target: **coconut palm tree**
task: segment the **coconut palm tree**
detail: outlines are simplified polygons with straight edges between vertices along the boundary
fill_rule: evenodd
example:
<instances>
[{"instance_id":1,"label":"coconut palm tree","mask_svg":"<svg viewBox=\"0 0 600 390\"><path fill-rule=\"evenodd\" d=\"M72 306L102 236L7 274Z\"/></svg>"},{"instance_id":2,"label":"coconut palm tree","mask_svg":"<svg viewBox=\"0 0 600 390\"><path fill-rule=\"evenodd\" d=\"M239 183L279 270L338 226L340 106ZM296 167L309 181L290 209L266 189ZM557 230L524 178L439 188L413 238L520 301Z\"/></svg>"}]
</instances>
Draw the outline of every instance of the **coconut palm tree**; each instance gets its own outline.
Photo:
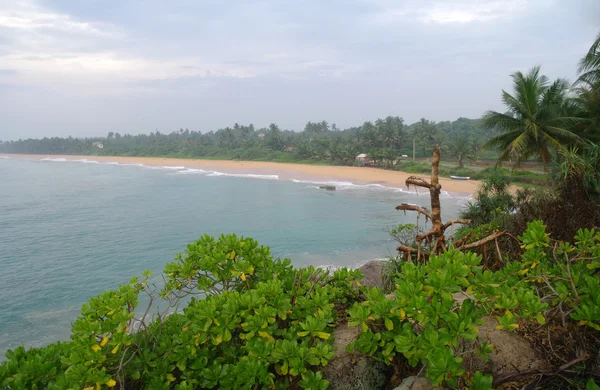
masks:
<instances>
[{"instance_id":1,"label":"coconut palm tree","mask_svg":"<svg viewBox=\"0 0 600 390\"><path fill-rule=\"evenodd\" d=\"M590 48L587 54L580 60L579 67L579 71L580 75L579 80L584 80L588 83L596 84L596 87L600 87L600 32L596 39Z\"/></svg>"},{"instance_id":2,"label":"coconut palm tree","mask_svg":"<svg viewBox=\"0 0 600 390\"><path fill-rule=\"evenodd\" d=\"M508 109L507 113L489 111L482 117L482 124L485 128L502 133L486 142L486 147L499 147L501 151L499 162L515 158L517 167L522 161L532 157L539 157L545 166L551 161L553 153L564 149L568 145L583 144L583 139L571 131L573 125L581 119L571 116L566 103L566 97L569 85L564 79L558 79L551 84L546 76L540 74L540 67L536 66L527 73L517 72L512 75L514 91L513 95L503 90L502 99Z\"/></svg>"},{"instance_id":3,"label":"coconut palm tree","mask_svg":"<svg viewBox=\"0 0 600 390\"><path fill-rule=\"evenodd\" d=\"M580 123L578 127L582 129L584 136L594 142L600 141L600 33L586 55L580 60L579 67L579 77L575 84L577 87L574 91L576 96L573 100L575 107L581 111L581 116L585 118L584 122Z\"/></svg>"}]
</instances>

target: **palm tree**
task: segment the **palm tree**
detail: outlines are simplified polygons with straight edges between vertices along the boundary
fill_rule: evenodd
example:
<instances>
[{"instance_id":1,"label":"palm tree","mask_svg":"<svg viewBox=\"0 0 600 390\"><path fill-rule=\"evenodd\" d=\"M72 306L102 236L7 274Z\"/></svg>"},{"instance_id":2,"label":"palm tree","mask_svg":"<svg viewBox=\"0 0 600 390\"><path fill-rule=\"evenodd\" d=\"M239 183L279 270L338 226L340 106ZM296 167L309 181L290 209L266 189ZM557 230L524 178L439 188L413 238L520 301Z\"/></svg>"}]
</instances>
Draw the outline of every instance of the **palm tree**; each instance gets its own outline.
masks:
<instances>
[{"instance_id":1,"label":"palm tree","mask_svg":"<svg viewBox=\"0 0 600 390\"><path fill-rule=\"evenodd\" d=\"M579 80L584 80L589 83L595 84L597 88L600 87L600 32L596 39L590 48L587 54L580 60L579 67L579 71L580 75Z\"/></svg>"},{"instance_id":2,"label":"palm tree","mask_svg":"<svg viewBox=\"0 0 600 390\"><path fill-rule=\"evenodd\" d=\"M471 161L476 159L476 155L479 149L479 145L476 140L472 138L465 134L454 134L450 139L446 146L448 150L450 156L455 157L459 168L464 168L464 161L467 160Z\"/></svg>"},{"instance_id":3,"label":"palm tree","mask_svg":"<svg viewBox=\"0 0 600 390\"><path fill-rule=\"evenodd\" d=\"M532 157L539 157L545 166L552 160L553 152L564 150L566 145L582 144L584 141L577 135L571 131L573 125L581 119L569 115L566 102L566 95L568 91L569 85L564 79L558 79L550 84L548 78L540 73L540 67L536 66L525 75L519 71L512 75L514 91L514 96L503 90L502 99L508 109L508 113L500 113L493 111L489 111L482 117L482 124L485 128L498 131L502 134L490 139L485 146L490 147L499 147L501 151L499 162L515 158L517 167L522 161Z\"/></svg>"},{"instance_id":4,"label":"palm tree","mask_svg":"<svg viewBox=\"0 0 600 390\"><path fill-rule=\"evenodd\" d=\"M587 120L579 125L583 130L585 137L595 142L600 141L600 33L586 55L580 60L579 67L579 77L575 84L577 87L575 91L576 95L574 102L575 106L580 110L582 116Z\"/></svg>"}]
</instances>

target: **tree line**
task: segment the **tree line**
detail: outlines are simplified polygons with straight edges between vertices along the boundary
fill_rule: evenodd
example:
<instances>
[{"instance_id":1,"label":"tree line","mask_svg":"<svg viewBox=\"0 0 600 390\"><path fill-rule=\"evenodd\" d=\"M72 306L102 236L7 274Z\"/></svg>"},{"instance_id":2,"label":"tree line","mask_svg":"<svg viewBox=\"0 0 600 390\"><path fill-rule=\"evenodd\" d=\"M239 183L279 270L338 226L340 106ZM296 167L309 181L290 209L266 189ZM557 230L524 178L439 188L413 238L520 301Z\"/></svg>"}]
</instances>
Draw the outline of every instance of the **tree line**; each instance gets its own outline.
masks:
<instances>
[{"instance_id":1,"label":"tree line","mask_svg":"<svg viewBox=\"0 0 600 390\"><path fill-rule=\"evenodd\" d=\"M265 128L256 128L253 124L245 125L236 124L214 131L204 132L182 129L168 133L154 132L136 135L109 132L106 137L78 138L71 137L63 138L58 137L0 142L0 153L86 155L144 156L161 156L258 160L311 160L343 165L353 165L358 154L367 153L374 162L392 161L404 154L413 156L413 142L418 157L429 156L428 148L432 142L442 140L447 147L448 154L461 163L481 152L482 141L489 138L488 131L484 129L479 120L460 118L454 121L435 122L425 119L408 126L400 116L389 116L345 129L339 129L334 122L331 126L327 121L309 122L301 132L282 129L275 123ZM98 148L96 143L102 143L102 149Z\"/></svg>"}]
</instances>

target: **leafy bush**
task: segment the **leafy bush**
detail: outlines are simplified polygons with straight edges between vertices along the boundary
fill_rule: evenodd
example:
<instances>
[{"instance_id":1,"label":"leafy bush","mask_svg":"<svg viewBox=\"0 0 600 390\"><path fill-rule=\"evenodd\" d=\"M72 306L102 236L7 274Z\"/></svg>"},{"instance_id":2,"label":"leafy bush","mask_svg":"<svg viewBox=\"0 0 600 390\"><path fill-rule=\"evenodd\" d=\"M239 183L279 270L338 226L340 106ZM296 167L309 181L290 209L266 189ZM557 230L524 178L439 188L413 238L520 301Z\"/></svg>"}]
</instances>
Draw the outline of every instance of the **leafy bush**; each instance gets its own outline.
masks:
<instances>
[{"instance_id":1,"label":"leafy bush","mask_svg":"<svg viewBox=\"0 0 600 390\"><path fill-rule=\"evenodd\" d=\"M333 356L331 331L337 316L334 305L352 301L357 295L360 272L341 269L332 273L314 268L294 269L288 260L273 259L268 249L251 239L228 235L217 239L206 236L189 245L185 254L178 255L175 261L165 267L165 286L159 291L149 283L149 272L141 282L136 278L119 289L105 292L83 305L81 314L72 326L71 341L26 351L21 347L7 353L8 361L0 365L0 387L8 389L90 389L115 387L164 389L227 388L287 388L291 385L314 389L326 389L328 384L319 371ZM170 313L168 309L156 318L146 319L151 306L146 307L144 315L134 311L140 291L149 294L151 304L160 297L167 301L169 308L176 308L184 297L199 293L202 299L192 298L182 313Z\"/></svg>"},{"instance_id":2,"label":"leafy bush","mask_svg":"<svg viewBox=\"0 0 600 390\"><path fill-rule=\"evenodd\" d=\"M165 267L163 288L151 284L149 273L118 288L98 295L82 306L81 314L73 324L70 341L27 350L22 347L7 352L7 361L0 365L0 389L96 389L117 387L130 389L263 388L285 389L290 388L324 389L329 386L320 369L334 357L332 330L339 319L347 319L350 326L361 327L360 337L349 348L398 367L402 361L422 370L435 383L454 388L490 389L493 379L490 374L465 371L462 358L475 352L485 360L494 347L478 340L478 327L486 316L496 318L499 329L514 333L544 326L543 338L555 331L577 340L561 346L562 360L597 355L600 336L600 233L593 230L580 229L572 244L552 241L543 222L533 221L519 238L523 254L496 272L483 268L480 255L450 250L422 264L398 261L401 271L396 274L393 296L387 298L380 289L359 287L360 272L344 269L332 272L311 268L294 269L287 259L273 259L268 248L251 239L229 235L216 239L205 235L188 246L186 251ZM590 365L577 369L584 384L589 378ZM150 303L143 309L139 309L140 293L148 295ZM150 316L158 300L165 306L159 315ZM456 292L468 298L461 303L457 301ZM545 343L529 334L542 349ZM187 301L187 306L179 313L176 309Z\"/></svg>"},{"instance_id":3,"label":"leafy bush","mask_svg":"<svg viewBox=\"0 0 600 390\"><path fill-rule=\"evenodd\" d=\"M365 290L366 301L354 304L349 310L350 318L349 325L362 327L361 335L351 348L390 364L403 358L412 366L423 365L427 377L437 385L442 384L455 388L467 386L478 389L491 388L491 377L478 373L466 373L461 363L467 345L485 359L494 346L477 342L478 325L482 325L484 316L496 317L499 329L513 332L530 318L543 326L549 317L560 323L570 321L595 330L600 330L600 278L595 274L600 265L600 233L582 229L575 238L576 244L557 243L555 251L542 221L530 222L527 231L519 238L524 251L520 261L512 261L499 271L482 270L480 255L449 250L438 257L432 256L427 264L403 263L397 276L393 297L385 296L379 288ZM468 298L459 305L454 294L460 292Z\"/></svg>"}]
</instances>

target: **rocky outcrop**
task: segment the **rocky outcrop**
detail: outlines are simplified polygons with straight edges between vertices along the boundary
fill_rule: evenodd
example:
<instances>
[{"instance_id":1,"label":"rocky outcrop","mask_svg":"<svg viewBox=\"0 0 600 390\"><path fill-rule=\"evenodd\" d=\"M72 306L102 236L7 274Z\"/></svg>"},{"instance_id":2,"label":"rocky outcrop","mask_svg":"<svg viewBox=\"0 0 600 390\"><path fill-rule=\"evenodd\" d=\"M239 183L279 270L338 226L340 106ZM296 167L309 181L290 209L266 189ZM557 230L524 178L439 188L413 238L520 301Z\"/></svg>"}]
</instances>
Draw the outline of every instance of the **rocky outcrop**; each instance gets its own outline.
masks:
<instances>
[{"instance_id":1,"label":"rocky outcrop","mask_svg":"<svg viewBox=\"0 0 600 390\"><path fill-rule=\"evenodd\" d=\"M496 329L498 323L496 319L484 317L485 324L479 327L479 341L494 345L493 350L488 356L490 361L484 362L480 356L476 355L466 357L464 361L465 368L474 371L482 371L491 372L494 377L504 374L532 369L545 369L547 364L545 361L538 358L532 345L520 335L514 332L510 332Z\"/></svg>"},{"instance_id":2,"label":"rocky outcrop","mask_svg":"<svg viewBox=\"0 0 600 390\"><path fill-rule=\"evenodd\" d=\"M329 185L325 185L323 186L319 186L320 189L322 189L330 191L335 191L337 187Z\"/></svg>"},{"instance_id":3,"label":"rocky outcrop","mask_svg":"<svg viewBox=\"0 0 600 390\"><path fill-rule=\"evenodd\" d=\"M361 281L361 285L368 287L379 287L383 289L382 276L382 269L385 262L383 261L372 261L360 266L359 270L363 273L364 277Z\"/></svg>"},{"instance_id":4,"label":"rocky outcrop","mask_svg":"<svg viewBox=\"0 0 600 390\"><path fill-rule=\"evenodd\" d=\"M336 390L372 390L385 388L387 381L387 366L383 363L363 355L356 353L350 353L345 350L347 345L357 340L360 335L360 327L348 327L347 324L339 324L334 331L334 345L336 349L335 357L322 370L325 379L329 380L330 384L329 389Z\"/></svg>"}]
</instances>

